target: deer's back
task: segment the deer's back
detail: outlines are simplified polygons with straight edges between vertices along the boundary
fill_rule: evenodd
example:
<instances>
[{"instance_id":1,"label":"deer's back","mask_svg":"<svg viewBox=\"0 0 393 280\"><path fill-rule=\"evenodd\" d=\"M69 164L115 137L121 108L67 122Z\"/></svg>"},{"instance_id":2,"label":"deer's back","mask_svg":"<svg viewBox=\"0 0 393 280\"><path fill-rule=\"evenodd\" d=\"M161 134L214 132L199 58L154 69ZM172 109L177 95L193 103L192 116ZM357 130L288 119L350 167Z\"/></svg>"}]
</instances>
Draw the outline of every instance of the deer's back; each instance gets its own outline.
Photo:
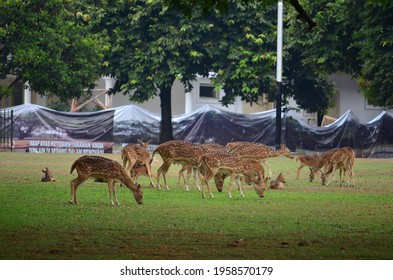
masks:
<instances>
[{"instance_id":1,"label":"deer's back","mask_svg":"<svg viewBox=\"0 0 393 280\"><path fill-rule=\"evenodd\" d=\"M92 177L118 178L119 179L125 177L125 172L121 165L116 161L104 157L98 156L84 156L75 161L71 169L71 174L75 168L79 174L81 174Z\"/></svg>"}]
</instances>

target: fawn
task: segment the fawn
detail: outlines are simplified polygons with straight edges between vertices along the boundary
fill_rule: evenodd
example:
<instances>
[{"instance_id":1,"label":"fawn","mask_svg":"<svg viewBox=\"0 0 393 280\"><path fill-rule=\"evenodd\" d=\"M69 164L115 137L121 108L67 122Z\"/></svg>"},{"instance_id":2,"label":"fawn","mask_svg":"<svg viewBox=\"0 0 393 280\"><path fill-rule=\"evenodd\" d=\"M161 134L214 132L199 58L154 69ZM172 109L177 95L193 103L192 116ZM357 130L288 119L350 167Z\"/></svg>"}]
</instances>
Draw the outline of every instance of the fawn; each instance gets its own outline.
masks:
<instances>
[{"instance_id":1,"label":"fawn","mask_svg":"<svg viewBox=\"0 0 393 280\"><path fill-rule=\"evenodd\" d=\"M282 174L281 172L276 179L277 180L272 180L270 184L270 189L284 189L284 184L286 183L285 179Z\"/></svg>"},{"instance_id":2,"label":"fawn","mask_svg":"<svg viewBox=\"0 0 393 280\"><path fill-rule=\"evenodd\" d=\"M41 178L41 182L56 182L56 181L53 176L53 173L50 171L49 170L47 166L45 169L42 169L43 174L44 173Z\"/></svg>"}]
</instances>

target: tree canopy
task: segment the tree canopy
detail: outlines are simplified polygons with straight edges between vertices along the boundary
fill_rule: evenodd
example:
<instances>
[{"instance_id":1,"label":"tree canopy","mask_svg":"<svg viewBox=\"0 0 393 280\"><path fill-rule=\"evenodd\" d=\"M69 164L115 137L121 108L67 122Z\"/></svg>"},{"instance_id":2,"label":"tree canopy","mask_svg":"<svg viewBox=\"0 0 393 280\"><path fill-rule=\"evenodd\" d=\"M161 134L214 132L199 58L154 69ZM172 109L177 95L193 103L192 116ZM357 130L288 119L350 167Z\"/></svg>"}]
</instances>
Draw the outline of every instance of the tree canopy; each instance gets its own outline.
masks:
<instances>
[{"instance_id":1,"label":"tree canopy","mask_svg":"<svg viewBox=\"0 0 393 280\"><path fill-rule=\"evenodd\" d=\"M191 82L197 75L208 76L209 72L215 72L213 82L217 89L224 89L226 95L221 101L224 106L234 102L236 96L241 96L242 100L252 103L257 101L262 93L268 93L271 97L275 92L274 77L275 73L276 27L276 6L267 6L263 3L255 2L228 1L227 13L215 8L206 14L195 8L187 18L176 10L167 8L162 1L130 1L115 3L105 7L99 29L104 30L110 39L111 49L107 57L106 74L116 77L117 81L113 93L122 91L130 96L132 101L143 102L156 95L160 95L162 114L162 133L170 131L169 135L161 135L161 142L171 139L171 107L170 91L173 81L177 78L181 80L187 90L191 89ZM285 85L289 89L287 95L291 96L299 90L314 90L316 98L312 98L299 94L295 97L308 100L300 104L304 108L322 112L328 106L331 87L322 79L312 77L313 73L308 68L298 71L297 67L300 62L295 60L296 56L286 49L286 56L292 67L286 67L287 74L292 80ZM316 105L311 101L324 101Z\"/></svg>"},{"instance_id":2,"label":"tree canopy","mask_svg":"<svg viewBox=\"0 0 393 280\"><path fill-rule=\"evenodd\" d=\"M376 1L357 0L350 3L346 1L329 1L325 0L315 1L308 0L302 2L305 7L317 24L316 28L311 32L306 32L304 24L290 17L289 27L288 31L290 44L302 49L301 56L301 66L306 67L312 67L316 74L343 72L350 74L357 79L361 90L370 104L387 108L393 108L393 71L391 67L393 60L393 8L393 2L384 0Z\"/></svg>"},{"instance_id":3,"label":"tree canopy","mask_svg":"<svg viewBox=\"0 0 393 280\"><path fill-rule=\"evenodd\" d=\"M81 95L86 88L94 88L94 81L100 77L100 69L103 56L102 52L104 44L102 37L91 32L91 20L90 13L84 13L85 8L80 1L53 0L43 1L37 0L25 1L17 0L13 1L0 1L0 80L9 77L14 77L14 81L11 85L18 82L29 83L31 90L43 95L55 95L65 99ZM0 92L0 96L10 91L3 88Z\"/></svg>"},{"instance_id":4,"label":"tree canopy","mask_svg":"<svg viewBox=\"0 0 393 280\"><path fill-rule=\"evenodd\" d=\"M28 82L34 91L44 95L53 94L65 99L80 95L86 89L94 89L94 81L101 75L109 75L117 79L112 93L121 92L129 95L132 101L143 102L157 95L161 98L163 141L171 139L171 87L175 79L180 79L187 90L191 89L191 83L198 75L208 76L209 72L215 72L213 82L217 89L223 89L227 93L221 102L225 105L231 104L237 95L247 102L256 102L262 93L268 93L271 97L275 94L276 32L276 0L201 0L185 1L181 0L77 1L67 0L0 1L0 80L12 74L16 81ZM283 90L285 97L293 97L302 109L323 113L331 104L334 91L328 75L337 72L346 72L356 77L369 103L389 108L393 106L393 83L391 66L393 61L392 28L393 3L385 0L373 1L357 0L350 4L346 1L308 0L287 0L284 19L284 49Z\"/></svg>"}]
</instances>

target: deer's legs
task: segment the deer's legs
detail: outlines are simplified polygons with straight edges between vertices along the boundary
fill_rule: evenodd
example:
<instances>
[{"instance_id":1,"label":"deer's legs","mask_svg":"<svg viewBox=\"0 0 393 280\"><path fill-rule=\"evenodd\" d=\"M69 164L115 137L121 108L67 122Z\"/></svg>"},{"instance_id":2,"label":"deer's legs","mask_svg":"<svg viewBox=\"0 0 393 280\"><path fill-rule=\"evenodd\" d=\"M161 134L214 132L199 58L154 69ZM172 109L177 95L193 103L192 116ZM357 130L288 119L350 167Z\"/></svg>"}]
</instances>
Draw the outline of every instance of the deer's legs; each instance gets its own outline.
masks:
<instances>
[{"instance_id":1,"label":"deer's legs","mask_svg":"<svg viewBox=\"0 0 393 280\"><path fill-rule=\"evenodd\" d=\"M241 176L237 176L235 179L239 190L241 195L241 197L245 198L243 197L245 197L244 194L244 179L242 178L239 177ZM255 188L255 185L252 181L252 183Z\"/></svg>"},{"instance_id":2,"label":"deer's legs","mask_svg":"<svg viewBox=\"0 0 393 280\"><path fill-rule=\"evenodd\" d=\"M296 180L299 180L299 177L301 169L305 166L304 165L300 165L297 170L297 175Z\"/></svg>"},{"instance_id":3,"label":"deer's legs","mask_svg":"<svg viewBox=\"0 0 393 280\"><path fill-rule=\"evenodd\" d=\"M130 175L131 178L131 171L133 167L134 167L136 163L136 159L132 158L128 158L127 155L126 157L128 160L128 164L126 168L125 166L125 169L126 173Z\"/></svg>"},{"instance_id":4,"label":"deer's legs","mask_svg":"<svg viewBox=\"0 0 393 280\"><path fill-rule=\"evenodd\" d=\"M72 180L70 184L71 188L71 198L70 203L73 204L78 204L77 199L76 193L78 186L84 182L89 178L78 175L78 177Z\"/></svg>"},{"instance_id":5,"label":"deer's legs","mask_svg":"<svg viewBox=\"0 0 393 280\"><path fill-rule=\"evenodd\" d=\"M114 205L114 204L112 197L112 193L113 195L114 196L116 205L119 205L119 203L116 196L115 185L115 183L113 179L108 179L108 184L110 199L110 204L113 205Z\"/></svg>"},{"instance_id":6,"label":"deer's legs","mask_svg":"<svg viewBox=\"0 0 393 280\"><path fill-rule=\"evenodd\" d=\"M148 161L146 164L145 162L145 166L149 177L150 183L153 187L154 188L156 187L153 181L152 174L151 166Z\"/></svg>"},{"instance_id":7,"label":"deer's legs","mask_svg":"<svg viewBox=\"0 0 393 280\"><path fill-rule=\"evenodd\" d=\"M169 190L169 188L167 184L166 175L167 172L172 163L172 161L165 161L164 159L164 162L162 166L157 170L157 185L159 189L161 189L160 178L161 172L163 177L163 178L166 189Z\"/></svg>"},{"instance_id":8,"label":"deer's legs","mask_svg":"<svg viewBox=\"0 0 393 280\"><path fill-rule=\"evenodd\" d=\"M194 177L194 181L196 186L199 192L200 190L201 192L201 188L199 184L198 175L198 171L197 167L192 167L192 169Z\"/></svg>"},{"instance_id":9,"label":"deer's legs","mask_svg":"<svg viewBox=\"0 0 393 280\"><path fill-rule=\"evenodd\" d=\"M208 187L209 194L211 198L214 198L211 187L209 183L214 176L217 171L210 170L206 170L206 171L205 175L203 179L202 188L201 193L202 191L202 197L205 198L205 195L203 185L206 185L207 189Z\"/></svg>"},{"instance_id":10,"label":"deer's legs","mask_svg":"<svg viewBox=\"0 0 393 280\"><path fill-rule=\"evenodd\" d=\"M262 160L262 164L263 162L266 166L269 174L269 179L272 178L272 173L269 165L267 161L268 160Z\"/></svg>"},{"instance_id":11,"label":"deer's legs","mask_svg":"<svg viewBox=\"0 0 393 280\"><path fill-rule=\"evenodd\" d=\"M182 177L183 179L184 184L186 184L186 179L184 175L184 171L186 171L188 167L186 165L182 165L182 167L179 171L178 176L178 180L177 185L179 186L181 179ZM187 187L186 190L188 191Z\"/></svg>"},{"instance_id":12,"label":"deer's legs","mask_svg":"<svg viewBox=\"0 0 393 280\"><path fill-rule=\"evenodd\" d=\"M236 176L232 173L230 177L230 182L228 194L229 198L232 198L232 190L234 182L235 177Z\"/></svg>"}]
</instances>

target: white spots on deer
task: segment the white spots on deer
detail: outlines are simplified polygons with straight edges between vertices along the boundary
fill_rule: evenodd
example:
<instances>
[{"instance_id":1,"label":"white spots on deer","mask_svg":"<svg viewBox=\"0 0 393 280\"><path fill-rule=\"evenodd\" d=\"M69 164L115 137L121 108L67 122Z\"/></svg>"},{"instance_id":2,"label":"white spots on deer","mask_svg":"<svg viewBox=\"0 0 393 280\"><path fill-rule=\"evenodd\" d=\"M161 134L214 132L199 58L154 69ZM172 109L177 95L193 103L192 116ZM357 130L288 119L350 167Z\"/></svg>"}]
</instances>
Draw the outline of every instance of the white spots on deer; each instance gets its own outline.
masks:
<instances>
[{"instance_id":1,"label":"white spots on deer","mask_svg":"<svg viewBox=\"0 0 393 280\"><path fill-rule=\"evenodd\" d=\"M142 204L142 193L140 185L134 184L122 166L116 161L104 157L96 156L82 156L73 163L70 171L71 175L74 170L77 170L78 177L72 180L70 184L71 188L71 199L69 203L78 204L76 193L79 186L88 179L91 178L103 179L107 181L108 185L111 205L114 205L112 194L117 205L119 205L116 195L115 186L115 182L119 181L131 190L137 203Z\"/></svg>"}]
</instances>

